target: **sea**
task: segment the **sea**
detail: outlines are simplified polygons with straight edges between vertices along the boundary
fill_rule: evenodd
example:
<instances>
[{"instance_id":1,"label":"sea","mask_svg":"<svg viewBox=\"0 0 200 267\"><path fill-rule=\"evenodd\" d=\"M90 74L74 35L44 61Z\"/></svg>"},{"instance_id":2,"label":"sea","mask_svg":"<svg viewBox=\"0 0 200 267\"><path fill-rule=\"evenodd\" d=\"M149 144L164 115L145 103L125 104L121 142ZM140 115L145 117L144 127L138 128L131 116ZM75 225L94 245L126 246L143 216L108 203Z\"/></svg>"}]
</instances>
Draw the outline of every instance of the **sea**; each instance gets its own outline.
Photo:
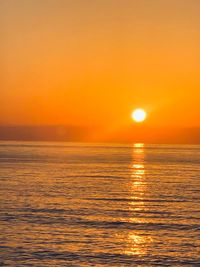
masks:
<instances>
[{"instance_id":1,"label":"sea","mask_svg":"<svg viewBox=\"0 0 200 267\"><path fill-rule=\"evenodd\" d=\"M109 144L53 142L6 142L0 141L0 266L16 266L55 267L60 266L79 267L102 266L111 267L134 266L200 266L200 145L163 145L129 144Z\"/></svg>"}]
</instances>

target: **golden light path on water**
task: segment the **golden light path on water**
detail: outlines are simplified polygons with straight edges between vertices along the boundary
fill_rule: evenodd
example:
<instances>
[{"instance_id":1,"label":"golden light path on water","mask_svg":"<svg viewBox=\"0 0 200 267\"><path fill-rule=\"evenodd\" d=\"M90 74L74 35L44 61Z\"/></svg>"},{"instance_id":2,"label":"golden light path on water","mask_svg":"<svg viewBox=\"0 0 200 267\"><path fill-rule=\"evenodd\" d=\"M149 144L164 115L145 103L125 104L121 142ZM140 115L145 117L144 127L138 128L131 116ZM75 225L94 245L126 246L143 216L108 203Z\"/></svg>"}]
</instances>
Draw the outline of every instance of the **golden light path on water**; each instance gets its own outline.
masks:
<instances>
[{"instance_id":1,"label":"golden light path on water","mask_svg":"<svg viewBox=\"0 0 200 267\"><path fill-rule=\"evenodd\" d=\"M130 191L130 198L133 200L129 204L129 208L133 215L129 220L130 223L141 223L141 224L146 222L145 218L138 218L137 214L141 212L146 210L145 203L143 200L148 189L147 187L145 175L145 149L144 144L138 144L133 144L132 163L131 168ZM147 249L153 241L151 237L143 230L130 230L127 237L127 246L124 252L127 255L144 255L147 253Z\"/></svg>"}]
</instances>

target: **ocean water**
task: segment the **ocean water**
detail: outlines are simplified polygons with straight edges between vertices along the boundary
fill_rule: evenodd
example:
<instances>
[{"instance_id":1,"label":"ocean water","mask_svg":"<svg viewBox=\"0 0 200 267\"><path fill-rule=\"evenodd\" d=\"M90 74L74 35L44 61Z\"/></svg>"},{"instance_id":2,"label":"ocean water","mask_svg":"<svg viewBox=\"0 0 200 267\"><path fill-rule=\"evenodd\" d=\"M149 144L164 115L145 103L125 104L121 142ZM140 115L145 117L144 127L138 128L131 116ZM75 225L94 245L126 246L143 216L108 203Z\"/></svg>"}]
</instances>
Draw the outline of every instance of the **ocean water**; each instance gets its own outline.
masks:
<instances>
[{"instance_id":1,"label":"ocean water","mask_svg":"<svg viewBox=\"0 0 200 267\"><path fill-rule=\"evenodd\" d=\"M123 145L34 142L0 142L0 199L1 203L0 224L0 248L1 266L71 266L106 266L110 267L127 266L200 266L200 146L172 145L145 145L141 144Z\"/></svg>"}]
</instances>

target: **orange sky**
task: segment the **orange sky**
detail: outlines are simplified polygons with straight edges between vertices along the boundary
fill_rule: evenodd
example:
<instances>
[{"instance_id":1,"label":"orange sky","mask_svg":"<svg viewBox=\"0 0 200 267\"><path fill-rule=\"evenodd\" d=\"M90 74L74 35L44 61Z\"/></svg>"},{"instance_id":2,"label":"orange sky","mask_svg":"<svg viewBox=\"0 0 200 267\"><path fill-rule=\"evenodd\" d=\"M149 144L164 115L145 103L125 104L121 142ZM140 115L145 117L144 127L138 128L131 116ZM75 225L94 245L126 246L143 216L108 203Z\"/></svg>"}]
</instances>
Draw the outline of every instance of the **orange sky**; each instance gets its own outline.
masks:
<instances>
[{"instance_id":1,"label":"orange sky","mask_svg":"<svg viewBox=\"0 0 200 267\"><path fill-rule=\"evenodd\" d=\"M111 126L119 128L123 125L132 124L130 114L133 109L139 107L146 109L149 115L146 124L150 126L161 126L200 127L200 48L200 0L195 0L72 0L0 0L0 22L1 28L0 53L0 125L56 125Z\"/></svg>"}]
</instances>

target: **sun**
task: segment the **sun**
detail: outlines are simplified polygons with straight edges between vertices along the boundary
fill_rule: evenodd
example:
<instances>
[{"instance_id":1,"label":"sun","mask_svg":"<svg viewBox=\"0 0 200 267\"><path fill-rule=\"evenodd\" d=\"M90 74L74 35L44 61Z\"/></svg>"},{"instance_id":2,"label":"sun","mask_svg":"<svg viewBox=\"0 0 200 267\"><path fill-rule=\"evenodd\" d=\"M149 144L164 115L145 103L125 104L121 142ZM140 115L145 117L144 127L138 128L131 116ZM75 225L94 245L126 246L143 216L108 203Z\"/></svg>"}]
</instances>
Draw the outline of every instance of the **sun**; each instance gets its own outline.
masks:
<instances>
[{"instance_id":1,"label":"sun","mask_svg":"<svg viewBox=\"0 0 200 267\"><path fill-rule=\"evenodd\" d=\"M132 118L135 122L140 123L144 121L145 121L145 120L147 116L147 114L145 110L138 108L140 109L137 109L133 111L131 116Z\"/></svg>"}]
</instances>

